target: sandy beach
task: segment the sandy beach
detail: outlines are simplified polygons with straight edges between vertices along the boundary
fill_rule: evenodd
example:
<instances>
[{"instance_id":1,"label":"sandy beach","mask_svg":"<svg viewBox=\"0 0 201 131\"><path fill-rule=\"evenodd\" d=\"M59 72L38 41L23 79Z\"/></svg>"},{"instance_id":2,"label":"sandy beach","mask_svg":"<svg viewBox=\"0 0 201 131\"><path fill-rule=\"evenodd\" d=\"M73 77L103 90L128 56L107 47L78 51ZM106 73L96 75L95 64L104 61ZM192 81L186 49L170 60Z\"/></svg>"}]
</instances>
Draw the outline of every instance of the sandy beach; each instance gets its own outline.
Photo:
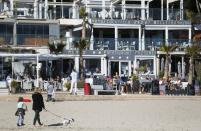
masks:
<instances>
[{"instance_id":1,"label":"sandy beach","mask_svg":"<svg viewBox=\"0 0 201 131\"><path fill-rule=\"evenodd\" d=\"M32 124L34 113L32 110L32 103L27 103L29 109L26 113L25 120L25 126L21 127L16 127L16 118L14 114L16 110L16 101L0 101L1 108L0 117L0 130L3 131L17 130L24 131L40 130L45 131L51 131L55 130L60 131L68 130L73 131L199 131L201 127L201 115L200 111L201 107L201 99L182 99L176 100L178 99L143 99L143 96L142 99L122 100L103 100L95 101L97 100L89 101L72 101L46 102L45 101L46 109L61 116L67 118L74 118L75 122L68 126L59 125L62 123L63 119L55 116L50 113L45 111L41 112L41 121L46 125L42 127L34 127Z\"/></svg>"}]
</instances>

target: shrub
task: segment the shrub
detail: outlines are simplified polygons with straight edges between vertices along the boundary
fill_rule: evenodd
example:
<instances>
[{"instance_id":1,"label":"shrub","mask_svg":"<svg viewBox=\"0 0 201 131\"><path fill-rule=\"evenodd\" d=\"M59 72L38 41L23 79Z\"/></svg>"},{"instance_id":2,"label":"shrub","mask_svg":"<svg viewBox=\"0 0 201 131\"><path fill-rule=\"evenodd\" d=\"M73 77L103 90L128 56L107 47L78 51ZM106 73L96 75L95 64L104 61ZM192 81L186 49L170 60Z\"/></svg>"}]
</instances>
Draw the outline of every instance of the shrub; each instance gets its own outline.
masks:
<instances>
[{"instance_id":1,"label":"shrub","mask_svg":"<svg viewBox=\"0 0 201 131\"><path fill-rule=\"evenodd\" d=\"M160 71L159 74L159 78L163 78L164 74L164 71Z\"/></svg>"},{"instance_id":2,"label":"shrub","mask_svg":"<svg viewBox=\"0 0 201 131\"><path fill-rule=\"evenodd\" d=\"M17 81L13 80L11 83L11 88L18 88L18 84Z\"/></svg>"},{"instance_id":3,"label":"shrub","mask_svg":"<svg viewBox=\"0 0 201 131\"><path fill-rule=\"evenodd\" d=\"M85 82L81 80L80 79L77 83L77 88L83 88Z\"/></svg>"}]
</instances>

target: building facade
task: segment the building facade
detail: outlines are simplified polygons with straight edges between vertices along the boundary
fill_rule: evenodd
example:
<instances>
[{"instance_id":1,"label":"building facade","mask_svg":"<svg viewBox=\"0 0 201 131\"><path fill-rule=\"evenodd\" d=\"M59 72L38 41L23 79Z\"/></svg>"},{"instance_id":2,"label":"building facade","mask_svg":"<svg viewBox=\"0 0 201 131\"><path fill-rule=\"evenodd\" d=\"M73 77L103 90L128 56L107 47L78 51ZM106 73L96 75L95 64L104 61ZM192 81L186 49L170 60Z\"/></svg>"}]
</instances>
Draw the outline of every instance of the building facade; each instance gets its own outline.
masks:
<instances>
[{"instance_id":1,"label":"building facade","mask_svg":"<svg viewBox=\"0 0 201 131\"><path fill-rule=\"evenodd\" d=\"M15 0L1 0L0 9L0 41L2 46L7 45L17 48L33 48L39 53L39 61L41 62L44 69L44 76L48 76L48 66L53 65L60 71L53 71L53 74L62 76L65 73L69 73L73 67L79 72L79 57L78 50L74 48L74 41L81 39L82 19L79 14L79 10L82 6L86 7L87 19L91 26L87 29L87 37L90 41L90 45L88 49L83 52L85 73L90 75L96 73L109 76L113 76L117 72L122 76L129 76L133 73L136 73L136 69L141 67L145 68L144 75L158 76L163 67L162 63L164 60L164 54L158 50L162 44L173 45L178 45L181 47L171 54L171 58L170 67L172 72L178 73L177 63L181 62L182 72L182 76L186 76L186 65L188 61L185 58L184 48L191 44L192 34L192 22L185 19L183 4L183 0L99 0ZM48 43L55 42L58 40L62 40L66 45L62 54L55 55L49 53Z\"/></svg>"}]
</instances>

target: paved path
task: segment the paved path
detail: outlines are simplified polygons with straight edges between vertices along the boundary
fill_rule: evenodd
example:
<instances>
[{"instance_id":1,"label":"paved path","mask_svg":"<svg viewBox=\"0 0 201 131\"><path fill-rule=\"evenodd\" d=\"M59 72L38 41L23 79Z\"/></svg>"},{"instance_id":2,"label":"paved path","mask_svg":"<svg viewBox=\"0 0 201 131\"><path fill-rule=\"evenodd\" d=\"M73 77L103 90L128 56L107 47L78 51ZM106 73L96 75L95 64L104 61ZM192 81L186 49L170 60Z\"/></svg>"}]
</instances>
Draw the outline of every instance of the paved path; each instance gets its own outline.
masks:
<instances>
[{"instance_id":1,"label":"paved path","mask_svg":"<svg viewBox=\"0 0 201 131\"><path fill-rule=\"evenodd\" d=\"M3 131L13 130L30 131L34 130L51 131L55 130L60 131L68 130L73 131L199 131L201 128L201 97L196 97L182 96L178 97L168 96L161 96L139 95L116 96L64 96L60 95L60 98L68 97L64 100L69 100L67 101L51 102L45 103L47 109L55 113L64 117L71 118L75 118L75 123L69 126L63 126L59 125L63 120L53 115L48 112L41 112L41 118L44 124L49 125L44 127L32 127L33 113L31 109L32 103L27 103L29 110L26 114L25 119L25 127L17 127L15 123L15 118L14 114L16 109L16 104L15 100L19 95L13 95L9 96L1 96L0 99L1 110L0 113L0 130ZM31 96L26 94L27 98ZM94 98L91 100L88 98ZM120 100L121 97L124 100ZM85 99L83 102L83 97Z\"/></svg>"}]
</instances>

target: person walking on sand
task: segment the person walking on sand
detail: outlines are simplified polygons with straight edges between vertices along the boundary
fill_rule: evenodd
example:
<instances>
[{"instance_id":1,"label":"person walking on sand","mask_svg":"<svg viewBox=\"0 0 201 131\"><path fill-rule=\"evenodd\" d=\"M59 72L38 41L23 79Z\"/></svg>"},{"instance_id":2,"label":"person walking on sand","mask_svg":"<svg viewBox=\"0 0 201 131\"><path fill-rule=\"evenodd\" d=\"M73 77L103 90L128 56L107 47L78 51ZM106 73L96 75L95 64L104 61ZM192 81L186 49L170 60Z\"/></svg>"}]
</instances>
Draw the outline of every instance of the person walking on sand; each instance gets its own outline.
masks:
<instances>
[{"instance_id":1,"label":"person walking on sand","mask_svg":"<svg viewBox=\"0 0 201 131\"><path fill-rule=\"evenodd\" d=\"M19 97L17 105L17 110L15 114L17 117L17 126L21 126L26 125L24 123L24 119L25 111L27 111L27 107L25 103L23 101L23 97Z\"/></svg>"},{"instance_id":2,"label":"person walking on sand","mask_svg":"<svg viewBox=\"0 0 201 131\"><path fill-rule=\"evenodd\" d=\"M78 75L76 71L74 70L76 69L73 69L71 75L71 83L70 94L74 94L72 93L77 94L77 79Z\"/></svg>"},{"instance_id":3,"label":"person walking on sand","mask_svg":"<svg viewBox=\"0 0 201 131\"><path fill-rule=\"evenodd\" d=\"M49 82L49 85L47 87L47 102L50 101L54 101L54 98L55 90L53 82Z\"/></svg>"},{"instance_id":4,"label":"person walking on sand","mask_svg":"<svg viewBox=\"0 0 201 131\"><path fill-rule=\"evenodd\" d=\"M32 109L34 110L35 114L33 122L34 127L36 125L36 121L38 121L38 123L41 127L43 125L40 120L40 113L42 110L42 109L46 110L45 107L43 99L43 96L41 94L41 89L37 87L36 87L33 94L32 95L33 105Z\"/></svg>"}]
</instances>

